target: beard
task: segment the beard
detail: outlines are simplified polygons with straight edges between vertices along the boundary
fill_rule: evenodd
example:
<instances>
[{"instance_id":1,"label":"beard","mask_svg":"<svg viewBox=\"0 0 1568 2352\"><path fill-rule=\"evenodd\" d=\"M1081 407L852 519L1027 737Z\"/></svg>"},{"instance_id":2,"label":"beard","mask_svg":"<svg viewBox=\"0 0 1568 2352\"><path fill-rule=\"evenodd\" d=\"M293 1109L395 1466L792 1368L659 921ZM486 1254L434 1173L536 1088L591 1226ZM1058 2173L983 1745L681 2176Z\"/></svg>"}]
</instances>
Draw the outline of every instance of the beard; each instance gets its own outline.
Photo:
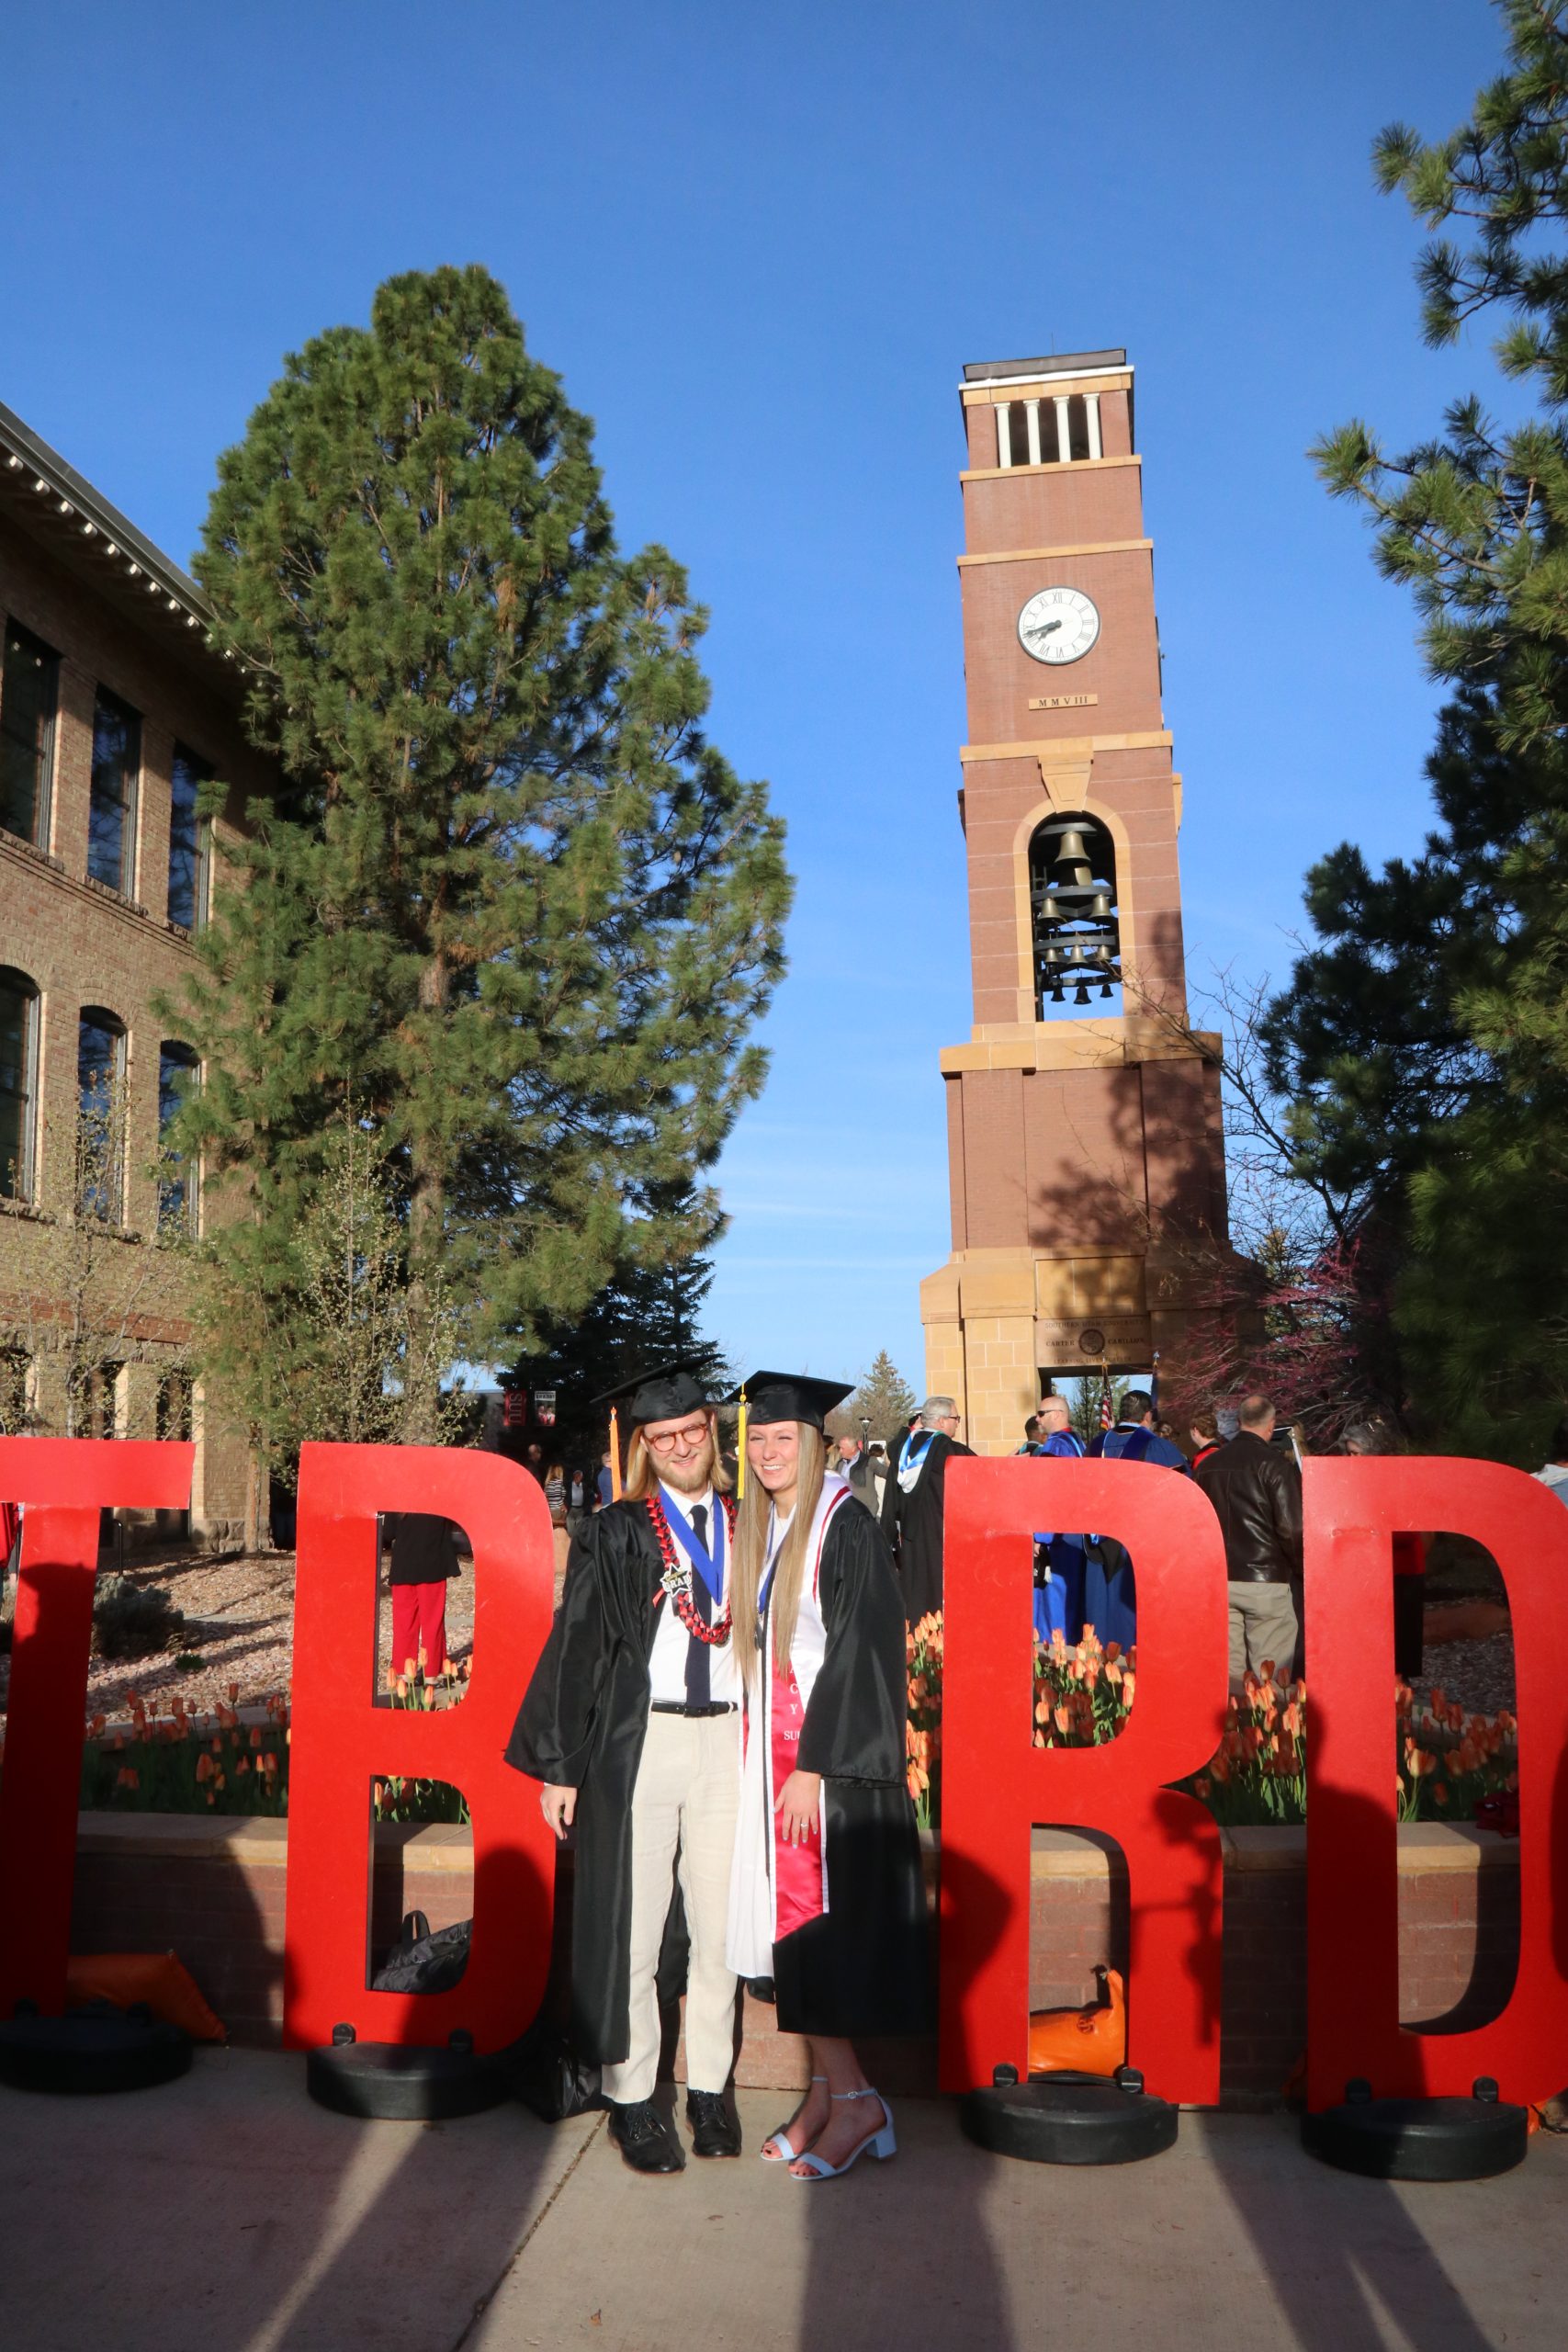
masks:
<instances>
[{"instance_id":1,"label":"beard","mask_svg":"<svg viewBox=\"0 0 1568 2352\"><path fill-rule=\"evenodd\" d=\"M682 1494L700 1493L711 1483L715 1456L714 1443L711 1436L698 1453L677 1459L659 1468L658 1475L668 1487Z\"/></svg>"}]
</instances>

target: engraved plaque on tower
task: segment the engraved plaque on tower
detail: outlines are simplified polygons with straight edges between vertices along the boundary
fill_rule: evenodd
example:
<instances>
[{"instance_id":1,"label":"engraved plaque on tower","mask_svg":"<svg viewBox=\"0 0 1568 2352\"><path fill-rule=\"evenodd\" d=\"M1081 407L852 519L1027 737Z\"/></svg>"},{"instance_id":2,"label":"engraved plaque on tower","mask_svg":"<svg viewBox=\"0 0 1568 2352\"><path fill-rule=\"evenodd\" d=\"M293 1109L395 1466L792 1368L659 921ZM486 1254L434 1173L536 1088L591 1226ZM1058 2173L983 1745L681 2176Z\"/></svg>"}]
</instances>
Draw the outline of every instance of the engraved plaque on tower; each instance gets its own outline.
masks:
<instances>
[{"instance_id":1,"label":"engraved plaque on tower","mask_svg":"<svg viewBox=\"0 0 1568 2352\"><path fill-rule=\"evenodd\" d=\"M959 560L970 739L962 751L974 1005L971 1037L940 1055L948 1103L953 1255L921 1287L929 1389L958 1396L969 1442L986 1453L1011 1452L1050 1373L1148 1372L1156 1351L1174 1369L1226 1227L1217 1041L1188 1028L1177 846L1181 791L1163 717L1151 542L1144 534L1140 460L1134 447L1134 378L1122 350L968 366L961 390L968 459L962 474L965 548Z\"/></svg>"}]
</instances>

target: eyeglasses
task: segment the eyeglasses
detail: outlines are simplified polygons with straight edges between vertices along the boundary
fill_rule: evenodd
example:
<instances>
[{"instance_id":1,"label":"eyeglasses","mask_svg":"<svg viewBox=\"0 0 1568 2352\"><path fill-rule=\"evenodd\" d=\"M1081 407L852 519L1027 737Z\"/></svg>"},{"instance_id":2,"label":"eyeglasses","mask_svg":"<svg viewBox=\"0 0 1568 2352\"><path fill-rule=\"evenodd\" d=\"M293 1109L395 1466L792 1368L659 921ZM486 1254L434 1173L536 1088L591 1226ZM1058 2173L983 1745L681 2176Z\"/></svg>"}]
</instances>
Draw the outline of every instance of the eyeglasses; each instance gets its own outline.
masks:
<instances>
[{"instance_id":1,"label":"eyeglasses","mask_svg":"<svg viewBox=\"0 0 1568 2352\"><path fill-rule=\"evenodd\" d=\"M696 1426L682 1428L656 1435L644 1431L644 1442L649 1448L658 1453L690 1453L697 1450L710 1438L708 1424L705 1421Z\"/></svg>"}]
</instances>

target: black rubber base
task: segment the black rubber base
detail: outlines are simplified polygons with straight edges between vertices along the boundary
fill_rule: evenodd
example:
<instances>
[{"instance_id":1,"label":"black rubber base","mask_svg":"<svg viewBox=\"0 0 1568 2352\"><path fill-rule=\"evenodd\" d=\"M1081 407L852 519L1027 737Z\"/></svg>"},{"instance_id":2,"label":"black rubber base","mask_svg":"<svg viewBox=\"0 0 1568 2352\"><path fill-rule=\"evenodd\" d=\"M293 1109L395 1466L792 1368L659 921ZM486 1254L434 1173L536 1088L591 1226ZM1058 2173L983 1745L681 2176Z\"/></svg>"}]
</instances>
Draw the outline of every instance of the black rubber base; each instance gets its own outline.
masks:
<instances>
[{"instance_id":1,"label":"black rubber base","mask_svg":"<svg viewBox=\"0 0 1568 2352\"><path fill-rule=\"evenodd\" d=\"M1114 2079L1067 2072L1037 2077L1025 2084L1006 2079L1012 2070L1002 2067L992 2087L969 2092L961 2102L961 2123L967 2137L992 2152L1030 2162L1077 2165L1116 2165L1141 2161L1170 2148L1178 2137L1179 2111L1174 2105L1145 2094L1141 2075L1124 2067Z\"/></svg>"},{"instance_id":2,"label":"black rubber base","mask_svg":"<svg viewBox=\"0 0 1568 2352\"><path fill-rule=\"evenodd\" d=\"M1524 2107L1499 2102L1495 2083L1483 2077L1471 2098L1377 2099L1364 2082L1348 2085L1343 2104L1303 2118L1302 2143L1308 2153L1338 2168L1370 2177L1425 2181L1455 2181L1486 2178L1509 2171L1524 2160L1528 2148L1529 2110Z\"/></svg>"},{"instance_id":3,"label":"black rubber base","mask_svg":"<svg viewBox=\"0 0 1568 2352\"><path fill-rule=\"evenodd\" d=\"M154 2018L141 2004L127 2013L106 2004L90 2006L58 2018L43 2018L23 2007L13 2019L0 2024L0 2081L14 2088L65 2095L98 2095L148 2088L186 2074L192 2063L192 2042L181 2029Z\"/></svg>"},{"instance_id":4,"label":"black rubber base","mask_svg":"<svg viewBox=\"0 0 1568 2352\"><path fill-rule=\"evenodd\" d=\"M422 2121L446 2120L479 2112L502 2103L510 2095L504 2070L495 2058L475 2053L465 2034L445 2048L343 2041L310 2050L307 2059L307 2086L310 2096L324 2107L358 2119Z\"/></svg>"}]
</instances>

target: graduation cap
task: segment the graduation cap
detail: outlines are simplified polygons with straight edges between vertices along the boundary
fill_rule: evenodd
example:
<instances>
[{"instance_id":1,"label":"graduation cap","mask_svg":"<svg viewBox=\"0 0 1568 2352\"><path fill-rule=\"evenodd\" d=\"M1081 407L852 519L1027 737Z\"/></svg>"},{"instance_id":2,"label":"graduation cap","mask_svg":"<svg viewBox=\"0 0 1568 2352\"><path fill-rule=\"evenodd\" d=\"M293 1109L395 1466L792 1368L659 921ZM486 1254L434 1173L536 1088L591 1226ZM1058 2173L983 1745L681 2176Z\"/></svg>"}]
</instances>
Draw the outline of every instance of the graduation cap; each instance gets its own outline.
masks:
<instances>
[{"instance_id":1,"label":"graduation cap","mask_svg":"<svg viewBox=\"0 0 1568 2352\"><path fill-rule=\"evenodd\" d=\"M827 1415L852 1393L852 1385L808 1376L761 1370L750 1376L739 1390L725 1401L744 1406L747 1419L753 1424L795 1420L822 1432Z\"/></svg>"},{"instance_id":2,"label":"graduation cap","mask_svg":"<svg viewBox=\"0 0 1568 2352\"><path fill-rule=\"evenodd\" d=\"M709 1408L708 1385L692 1362L678 1360L638 1374L635 1379L597 1396L592 1402L609 1406L612 1498L620 1500L622 1484L620 1420L623 1408L627 1427L634 1430L650 1422L679 1419L691 1413Z\"/></svg>"}]
</instances>

